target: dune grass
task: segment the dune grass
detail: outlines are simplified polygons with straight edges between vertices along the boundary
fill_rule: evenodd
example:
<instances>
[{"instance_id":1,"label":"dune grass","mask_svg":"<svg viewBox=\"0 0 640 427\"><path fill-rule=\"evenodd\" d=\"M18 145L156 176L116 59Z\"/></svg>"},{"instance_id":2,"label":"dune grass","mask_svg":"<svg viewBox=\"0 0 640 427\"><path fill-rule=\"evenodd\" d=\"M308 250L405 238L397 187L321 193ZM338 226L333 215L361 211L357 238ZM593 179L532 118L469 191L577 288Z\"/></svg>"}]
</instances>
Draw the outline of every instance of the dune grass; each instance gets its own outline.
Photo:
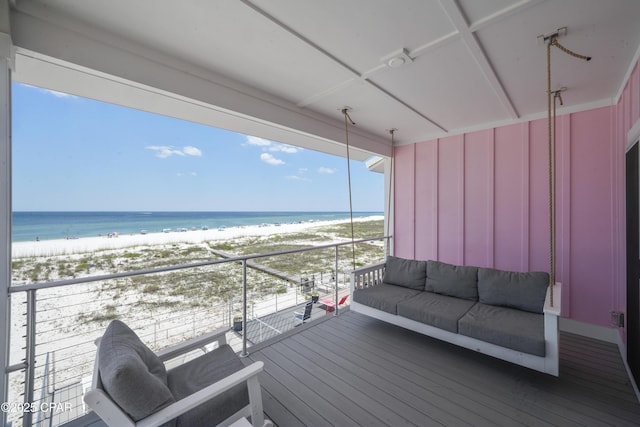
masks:
<instances>
[{"instance_id":1,"label":"dune grass","mask_svg":"<svg viewBox=\"0 0 640 427\"><path fill-rule=\"evenodd\" d=\"M13 263L14 285L34 283L131 271L210 260L220 258L211 250L222 251L232 256L255 254L264 254L341 242L349 242L351 238L351 225L347 223L338 225L311 227L301 232L247 237L201 243L176 243L121 249L100 250L91 253L42 257L23 258ZM111 301L100 306L100 310L87 308L76 316L80 323L104 323L119 317L127 310L159 311L168 310L175 311L226 304L238 299L241 293L242 269L240 263L224 264L114 279L92 285L96 301ZM284 255L257 258L251 262L274 269L291 281L250 267L247 271L248 292L254 298L286 293L288 288L299 286L301 280L318 280L321 275L335 277L335 248L330 248ZM356 267L381 259L384 253L382 240L339 247L339 274L353 267L352 250L355 250ZM354 239L364 239L383 236L382 220L354 223Z\"/></svg>"}]
</instances>

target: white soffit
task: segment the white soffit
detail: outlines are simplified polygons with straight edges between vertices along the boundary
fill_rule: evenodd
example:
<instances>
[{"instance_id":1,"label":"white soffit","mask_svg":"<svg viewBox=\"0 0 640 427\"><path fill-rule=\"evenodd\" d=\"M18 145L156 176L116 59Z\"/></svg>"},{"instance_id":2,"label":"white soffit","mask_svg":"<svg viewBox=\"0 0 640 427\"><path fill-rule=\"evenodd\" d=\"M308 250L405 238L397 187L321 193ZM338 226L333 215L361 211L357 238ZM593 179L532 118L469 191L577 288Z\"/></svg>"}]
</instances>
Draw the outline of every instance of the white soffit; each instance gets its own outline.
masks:
<instances>
[{"instance_id":1,"label":"white soffit","mask_svg":"<svg viewBox=\"0 0 640 427\"><path fill-rule=\"evenodd\" d=\"M277 126L270 122L265 122L234 112L215 107L209 104L162 91L155 88L147 87L111 76L101 75L92 70L88 70L66 64L26 52L19 52L16 56L17 67L22 71L16 75L15 81L114 104L242 133L262 137L267 139L343 157L346 153L344 145L338 142L327 140L293 129ZM370 152L352 146L350 155L354 160L363 161L371 156ZM52 88L51 82L55 82Z\"/></svg>"},{"instance_id":2,"label":"white soffit","mask_svg":"<svg viewBox=\"0 0 640 427\"><path fill-rule=\"evenodd\" d=\"M16 0L12 4L12 35L15 44L22 50L86 68L168 94L261 124L343 145L343 119L338 109L348 105L357 124L353 131L356 147L383 155L389 155L388 128L398 128L396 144L410 143L542 115L546 108L546 48L535 37L568 26L567 35L559 40L569 48L594 58L587 64L553 49L553 87L568 87L560 113L613 104L640 43L640 0L438 0L405 0L398 2L383 0L256 0L214 1L184 0L178 3L153 0L55 0ZM53 77L37 76L38 84L56 89ZM15 75L27 82L31 79L18 68ZM107 90L96 90L94 96L109 95ZM387 63L397 57L397 69ZM122 97L121 103L137 103Z\"/></svg>"}]
</instances>

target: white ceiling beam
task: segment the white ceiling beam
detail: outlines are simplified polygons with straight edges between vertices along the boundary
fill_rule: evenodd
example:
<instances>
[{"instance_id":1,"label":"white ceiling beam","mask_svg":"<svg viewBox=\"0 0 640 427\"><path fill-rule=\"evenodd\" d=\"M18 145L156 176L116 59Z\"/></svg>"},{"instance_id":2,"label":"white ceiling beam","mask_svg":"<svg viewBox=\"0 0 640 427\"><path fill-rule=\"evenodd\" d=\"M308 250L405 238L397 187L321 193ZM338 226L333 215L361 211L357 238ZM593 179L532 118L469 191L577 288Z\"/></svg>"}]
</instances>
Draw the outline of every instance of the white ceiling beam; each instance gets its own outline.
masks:
<instances>
[{"instance_id":1,"label":"white ceiling beam","mask_svg":"<svg viewBox=\"0 0 640 427\"><path fill-rule=\"evenodd\" d=\"M336 93L338 93L352 85L357 82L361 81L359 78L354 76L353 78L350 78L328 88L320 92L318 92L300 101L296 105L301 108L304 108Z\"/></svg>"},{"instance_id":2,"label":"white ceiling beam","mask_svg":"<svg viewBox=\"0 0 640 427\"><path fill-rule=\"evenodd\" d=\"M501 104L511 119L517 119L519 116L512 102L487 57L469 26L459 6L455 0L439 0L442 8L448 16L454 27L460 34L469 52L479 67L480 71L487 81Z\"/></svg>"},{"instance_id":3,"label":"white ceiling beam","mask_svg":"<svg viewBox=\"0 0 640 427\"><path fill-rule=\"evenodd\" d=\"M301 107L307 106L348 86L356 81L361 82L368 85L422 119L446 133L446 129L429 117L391 93L385 90L368 79L369 75L361 74L356 70L313 42L266 11L254 4L249 0L239 0L244 4L276 25L312 48L329 59L349 73L354 77L329 89L300 101L297 105ZM336 106L337 109L343 106Z\"/></svg>"},{"instance_id":4,"label":"white ceiling beam","mask_svg":"<svg viewBox=\"0 0 640 427\"><path fill-rule=\"evenodd\" d=\"M460 36L460 34L457 30L436 39L430 42L416 48L409 52L409 55L413 58L415 58L438 48L453 41L458 39Z\"/></svg>"},{"instance_id":5,"label":"white ceiling beam","mask_svg":"<svg viewBox=\"0 0 640 427\"><path fill-rule=\"evenodd\" d=\"M355 71L354 77L339 83L323 91L306 98L296 104L300 107L305 107L333 94L340 92L343 89L357 82L370 82L371 77L382 72L389 70L389 67L385 64L379 64L374 67L366 71L359 75ZM416 48L407 54L414 59L428 52L436 49L450 42L459 38L459 33L455 31ZM446 132L442 127L438 127L442 130Z\"/></svg>"},{"instance_id":6,"label":"white ceiling beam","mask_svg":"<svg viewBox=\"0 0 640 427\"><path fill-rule=\"evenodd\" d=\"M510 16L545 0L521 0L521 1L508 6L475 22L469 23L469 29L471 32L475 32L506 18Z\"/></svg>"}]
</instances>

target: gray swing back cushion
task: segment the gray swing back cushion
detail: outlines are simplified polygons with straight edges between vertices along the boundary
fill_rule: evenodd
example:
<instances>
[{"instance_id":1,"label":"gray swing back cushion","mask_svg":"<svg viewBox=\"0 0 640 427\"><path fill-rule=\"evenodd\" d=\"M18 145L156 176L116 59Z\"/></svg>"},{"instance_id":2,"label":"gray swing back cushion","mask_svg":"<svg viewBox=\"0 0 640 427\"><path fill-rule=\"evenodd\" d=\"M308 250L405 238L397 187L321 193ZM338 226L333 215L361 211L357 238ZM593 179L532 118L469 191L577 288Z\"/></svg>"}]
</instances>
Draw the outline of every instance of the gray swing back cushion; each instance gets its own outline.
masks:
<instances>
[{"instance_id":1,"label":"gray swing back cushion","mask_svg":"<svg viewBox=\"0 0 640 427\"><path fill-rule=\"evenodd\" d=\"M536 313L543 313L544 305L547 289L549 282L549 275L545 272L523 272L525 273L505 271L487 268L479 268L478 273L478 283L479 301L484 304L499 306L509 307Z\"/></svg>"},{"instance_id":2,"label":"gray swing back cushion","mask_svg":"<svg viewBox=\"0 0 640 427\"><path fill-rule=\"evenodd\" d=\"M135 421L142 419L175 401L173 396L167 385L167 373L163 363L139 338L127 325L120 321L114 319L109 325L100 342L99 349L99 371L104 390L111 398L117 404Z\"/></svg>"},{"instance_id":3,"label":"gray swing back cushion","mask_svg":"<svg viewBox=\"0 0 640 427\"><path fill-rule=\"evenodd\" d=\"M426 261L411 260L392 256L388 256L386 260L384 277L383 278L383 283L424 291L426 279Z\"/></svg>"},{"instance_id":4,"label":"gray swing back cushion","mask_svg":"<svg viewBox=\"0 0 640 427\"><path fill-rule=\"evenodd\" d=\"M471 266L462 266L449 264L437 261L429 260L427 267L426 291L473 301L478 301L478 268Z\"/></svg>"}]
</instances>

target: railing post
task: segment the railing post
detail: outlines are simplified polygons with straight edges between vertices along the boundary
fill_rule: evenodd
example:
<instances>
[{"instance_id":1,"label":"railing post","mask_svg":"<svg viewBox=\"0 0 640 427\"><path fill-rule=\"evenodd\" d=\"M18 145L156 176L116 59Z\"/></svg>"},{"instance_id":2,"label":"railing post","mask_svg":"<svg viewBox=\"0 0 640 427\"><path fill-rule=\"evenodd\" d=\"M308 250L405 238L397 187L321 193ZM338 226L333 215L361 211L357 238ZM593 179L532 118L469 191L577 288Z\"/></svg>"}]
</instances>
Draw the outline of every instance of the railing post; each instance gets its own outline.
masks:
<instances>
[{"instance_id":1,"label":"railing post","mask_svg":"<svg viewBox=\"0 0 640 427\"><path fill-rule=\"evenodd\" d=\"M12 170L11 111L12 107L11 100L12 69L15 62L15 49L12 42L10 24L10 0L0 0L0 238L1 242L0 247L0 326L0 378L0 404L8 401L8 395L10 352L11 299L8 290L11 285L11 271L12 257L11 253L12 181ZM7 422L7 411L0 411L0 425L5 426Z\"/></svg>"},{"instance_id":2,"label":"railing post","mask_svg":"<svg viewBox=\"0 0 640 427\"><path fill-rule=\"evenodd\" d=\"M247 347L247 282L246 278L247 268L247 261L245 258L242 262L242 311L243 315L242 342L242 351L241 356L244 357L248 356Z\"/></svg>"},{"instance_id":3,"label":"railing post","mask_svg":"<svg viewBox=\"0 0 640 427\"><path fill-rule=\"evenodd\" d=\"M339 248L336 244L335 249L335 280L334 282L335 292L334 312L334 316L338 316L338 301L339 303L338 294L338 286L339 282L338 275L338 268L339 252Z\"/></svg>"},{"instance_id":4,"label":"railing post","mask_svg":"<svg viewBox=\"0 0 640 427\"><path fill-rule=\"evenodd\" d=\"M24 394L24 403L29 406L34 400L33 393L35 377L35 345L36 323L36 290L31 290L27 292L26 341L25 357L26 367L26 372ZM28 411L24 411L23 416L23 426L32 426L32 413Z\"/></svg>"},{"instance_id":5,"label":"railing post","mask_svg":"<svg viewBox=\"0 0 640 427\"><path fill-rule=\"evenodd\" d=\"M47 352L45 364L45 369L43 377L42 382L39 404L39 409L37 413L36 422L36 427L41 427L43 420L43 413L42 409L44 405L50 403L47 396L49 387L48 381L49 369L49 362L50 354L51 353ZM48 418L46 411L44 414L44 419ZM51 413L51 418L53 416Z\"/></svg>"}]
</instances>

